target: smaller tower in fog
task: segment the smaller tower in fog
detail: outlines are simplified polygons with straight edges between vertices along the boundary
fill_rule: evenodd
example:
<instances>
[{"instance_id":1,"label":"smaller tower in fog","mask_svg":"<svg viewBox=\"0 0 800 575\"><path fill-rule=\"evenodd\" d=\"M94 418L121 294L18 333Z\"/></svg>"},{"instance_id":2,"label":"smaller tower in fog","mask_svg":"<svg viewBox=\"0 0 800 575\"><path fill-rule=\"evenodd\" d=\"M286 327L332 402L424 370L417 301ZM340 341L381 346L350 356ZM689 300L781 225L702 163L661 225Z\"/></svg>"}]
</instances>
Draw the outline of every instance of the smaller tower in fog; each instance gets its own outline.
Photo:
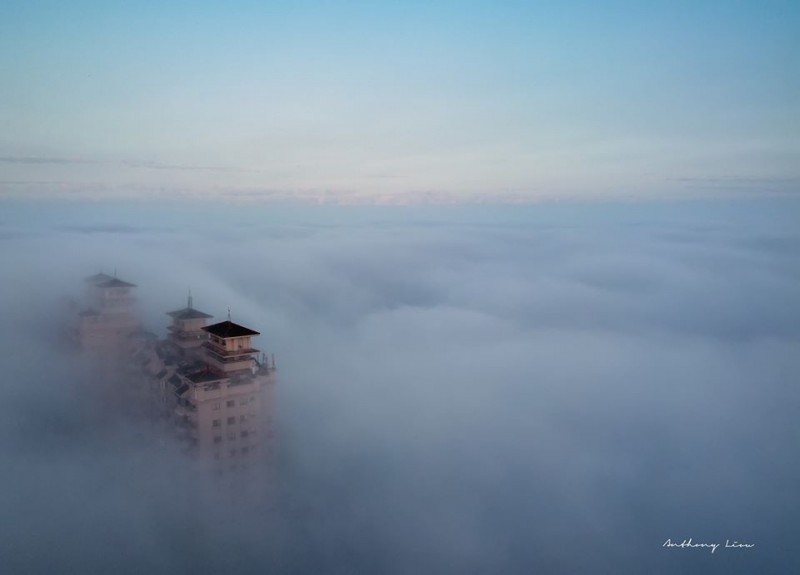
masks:
<instances>
[{"instance_id":1,"label":"smaller tower in fog","mask_svg":"<svg viewBox=\"0 0 800 575\"><path fill-rule=\"evenodd\" d=\"M205 330L207 322L212 316L194 308L191 291L188 297L187 306L182 309L169 312L166 314L172 317L172 323L168 328L168 340L176 346L184 356L198 355L202 347L208 340L208 334Z\"/></svg>"},{"instance_id":2,"label":"smaller tower in fog","mask_svg":"<svg viewBox=\"0 0 800 575\"><path fill-rule=\"evenodd\" d=\"M108 357L115 357L124 352L127 338L140 329L140 323L136 313L133 292L136 285L106 274L100 273L86 279L86 298L88 307L80 313L77 334L78 342L83 349Z\"/></svg>"}]
</instances>

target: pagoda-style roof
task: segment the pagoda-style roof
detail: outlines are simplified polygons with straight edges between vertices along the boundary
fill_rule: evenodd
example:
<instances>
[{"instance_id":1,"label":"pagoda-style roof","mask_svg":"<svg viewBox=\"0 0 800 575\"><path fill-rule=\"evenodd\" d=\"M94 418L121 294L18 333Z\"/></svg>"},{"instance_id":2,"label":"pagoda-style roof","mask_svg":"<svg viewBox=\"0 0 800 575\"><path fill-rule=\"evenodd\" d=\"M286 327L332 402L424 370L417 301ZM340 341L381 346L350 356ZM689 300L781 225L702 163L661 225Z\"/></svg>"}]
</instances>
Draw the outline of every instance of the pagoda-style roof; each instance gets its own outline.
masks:
<instances>
[{"instance_id":1,"label":"pagoda-style roof","mask_svg":"<svg viewBox=\"0 0 800 575\"><path fill-rule=\"evenodd\" d=\"M205 319L213 317L213 316L200 311L190 307L187 307L180 310L172 311L166 314L176 319L182 320L193 319Z\"/></svg>"},{"instance_id":2,"label":"pagoda-style roof","mask_svg":"<svg viewBox=\"0 0 800 575\"><path fill-rule=\"evenodd\" d=\"M260 335L261 333L227 320L222 322L201 328L205 331L211 334L224 339L228 338L250 336Z\"/></svg>"},{"instance_id":3,"label":"pagoda-style roof","mask_svg":"<svg viewBox=\"0 0 800 575\"><path fill-rule=\"evenodd\" d=\"M100 273L93 275L86 278L86 282L99 287L109 288L120 287L136 287L135 284L123 281L114 276L103 273Z\"/></svg>"},{"instance_id":4,"label":"pagoda-style roof","mask_svg":"<svg viewBox=\"0 0 800 575\"><path fill-rule=\"evenodd\" d=\"M108 280L94 283L99 287L106 288L131 287L136 287L136 285L128 282L123 281L115 277Z\"/></svg>"},{"instance_id":5,"label":"pagoda-style roof","mask_svg":"<svg viewBox=\"0 0 800 575\"><path fill-rule=\"evenodd\" d=\"M86 282L96 284L100 284L115 278L104 273L99 273L94 275L93 275L86 278Z\"/></svg>"},{"instance_id":6,"label":"pagoda-style roof","mask_svg":"<svg viewBox=\"0 0 800 575\"><path fill-rule=\"evenodd\" d=\"M197 319L205 319L213 317L213 316L200 311L193 308L193 300L190 290L187 301L187 307L182 309L170 312L166 314L178 320Z\"/></svg>"}]
</instances>

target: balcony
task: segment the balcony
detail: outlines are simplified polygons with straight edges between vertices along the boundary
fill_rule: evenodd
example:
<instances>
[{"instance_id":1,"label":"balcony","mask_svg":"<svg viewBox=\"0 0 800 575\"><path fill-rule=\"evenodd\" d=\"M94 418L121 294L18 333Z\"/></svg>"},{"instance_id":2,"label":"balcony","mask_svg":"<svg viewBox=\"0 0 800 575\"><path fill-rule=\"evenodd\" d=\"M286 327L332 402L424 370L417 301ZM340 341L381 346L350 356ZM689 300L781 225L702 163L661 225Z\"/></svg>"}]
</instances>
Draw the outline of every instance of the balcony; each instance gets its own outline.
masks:
<instances>
[{"instance_id":1,"label":"balcony","mask_svg":"<svg viewBox=\"0 0 800 575\"><path fill-rule=\"evenodd\" d=\"M171 337L179 340L202 341L204 342L208 340L208 336L205 332L199 331L185 331L177 329L173 326L170 326L167 328L170 333Z\"/></svg>"},{"instance_id":2,"label":"balcony","mask_svg":"<svg viewBox=\"0 0 800 575\"><path fill-rule=\"evenodd\" d=\"M216 358L220 362L242 361L252 356L252 354L258 353L260 350L253 348L243 348L233 351L227 350L207 341L206 343L202 346Z\"/></svg>"}]
</instances>

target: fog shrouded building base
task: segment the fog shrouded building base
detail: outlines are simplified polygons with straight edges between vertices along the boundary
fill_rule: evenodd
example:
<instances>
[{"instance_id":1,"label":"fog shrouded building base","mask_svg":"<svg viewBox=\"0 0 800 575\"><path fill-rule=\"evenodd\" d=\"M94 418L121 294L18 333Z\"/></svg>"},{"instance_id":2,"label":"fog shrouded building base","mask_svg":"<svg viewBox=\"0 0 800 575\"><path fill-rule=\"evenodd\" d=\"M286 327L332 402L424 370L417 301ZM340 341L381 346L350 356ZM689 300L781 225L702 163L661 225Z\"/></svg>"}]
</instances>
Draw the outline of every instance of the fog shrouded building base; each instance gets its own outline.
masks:
<instances>
[{"instance_id":1,"label":"fog shrouded building base","mask_svg":"<svg viewBox=\"0 0 800 575\"><path fill-rule=\"evenodd\" d=\"M211 466L218 474L247 476L262 472L265 463L272 463L274 450L272 426L275 376L274 358L271 366L264 353L252 346L252 339L261 333L230 320L206 325L212 316L194 308L191 294L185 308L167 313L172 319L166 340L142 329L135 307L134 285L103 273L87 278L86 307L80 310L74 335L80 347L102 366L106 379L118 381L123 388L118 391L125 400L164 416L190 455Z\"/></svg>"}]
</instances>

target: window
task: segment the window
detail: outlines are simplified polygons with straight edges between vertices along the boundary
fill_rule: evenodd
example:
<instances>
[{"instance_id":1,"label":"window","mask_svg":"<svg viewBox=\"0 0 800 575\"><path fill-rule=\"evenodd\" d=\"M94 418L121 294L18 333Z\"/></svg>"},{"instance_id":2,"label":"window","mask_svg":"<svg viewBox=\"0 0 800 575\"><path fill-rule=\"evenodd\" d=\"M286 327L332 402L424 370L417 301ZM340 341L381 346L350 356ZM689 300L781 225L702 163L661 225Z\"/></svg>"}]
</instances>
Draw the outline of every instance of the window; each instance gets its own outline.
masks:
<instances>
[{"instance_id":1,"label":"window","mask_svg":"<svg viewBox=\"0 0 800 575\"><path fill-rule=\"evenodd\" d=\"M227 424L230 425L231 425L236 423L236 417L228 417L227 420Z\"/></svg>"},{"instance_id":2,"label":"window","mask_svg":"<svg viewBox=\"0 0 800 575\"><path fill-rule=\"evenodd\" d=\"M214 419L212 422L212 427L220 427L221 423L221 420L219 419Z\"/></svg>"},{"instance_id":3,"label":"window","mask_svg":"<svg viewBox=\"0 0 800 575\"><path fill-rule=\"evenodd\" d=\"M246 405L248 403L248 399L247 398L243 398L239 400L239 405Z\"/></svg>"},{"instance_id":4,"label":"window","mask_svg":"<svg viewBox=\"0 0 800 575\"><path fill-rule=\"evenodd\" d=\"M214 403L213 404L213 410L218 410L221 408L221 404L220 402L216 402Z\"/></svg>"},{"instance_id":5,"label":"window","mask_svg":"<svg viewBox=\"0 0 800 575\"><path fill-rule=\"evenodd\" d=\"M248 430L244 430L240 432L240 437L245 438L249 436L249 432Z\"/></svg>"},{"instance_id":6,"label":"window","mask_svg":"<svg viewBox=\"0 0 800 575\"><path fill-rule=\"evenodd\" d=\"M248 417L247 415L241 415L239 420L241 421L239 422L243 422L247 421Z\"/></svg>"},{"instance_id":7,"label":"window","mask_svg":"<svg viewBox=\"0 0 800 575\"><path fill-rule=\"evenodd\" d=\"M251 403L255 402L256 399L255 396L251 396L249 399L250 404Z\"/></svg>"},{"instance_id":8,"label":"window","mask_svg":"<svg viewBox=\"0 0 800 575\"><path fill-rule=\"evenodd\" d=\"M216 435L218 436L214 436L213 441L216 445L217 444L222 442L222 436Z\"/></svg>"},{"instance_id":9,"label":"window","mask_svg":"<svg viewBox=\"0 0 800 575\"><path fill-rule=\"evenodd\" d=\"M243 454L247 454L249 452L250 448L249 446L246 446L242 448L242 452Z\"/></svg>"},{"instance_id":10,"label":"window","mask_svg":"<svg viewBox=\"0 0 800 575\"><path fill-rule=\"evenodd\" d=\"M235 406L235 401L233 400L228 400L226 403L226 407L229 408L231 408Z\"/></svg>"},{"instance_id":11,"label":"window","mask_svg":"<svg viewBox=\"0 0 800 575\"><path fill-rule=\"evenodd\" d=\"M228 433L228 440L235 440L236 438L236 432L234 431Z\"/></svg>"},{"instance_id":12,"label":"window","mask_svg":"<svg viewBox=\"0 0 800 575\"><path fill-rule=\"evenodd\" d=\"M234 448L229 451L230 456L232 457L236 456L237 452L237 449Z\"/></svg>"}]
</instances>

